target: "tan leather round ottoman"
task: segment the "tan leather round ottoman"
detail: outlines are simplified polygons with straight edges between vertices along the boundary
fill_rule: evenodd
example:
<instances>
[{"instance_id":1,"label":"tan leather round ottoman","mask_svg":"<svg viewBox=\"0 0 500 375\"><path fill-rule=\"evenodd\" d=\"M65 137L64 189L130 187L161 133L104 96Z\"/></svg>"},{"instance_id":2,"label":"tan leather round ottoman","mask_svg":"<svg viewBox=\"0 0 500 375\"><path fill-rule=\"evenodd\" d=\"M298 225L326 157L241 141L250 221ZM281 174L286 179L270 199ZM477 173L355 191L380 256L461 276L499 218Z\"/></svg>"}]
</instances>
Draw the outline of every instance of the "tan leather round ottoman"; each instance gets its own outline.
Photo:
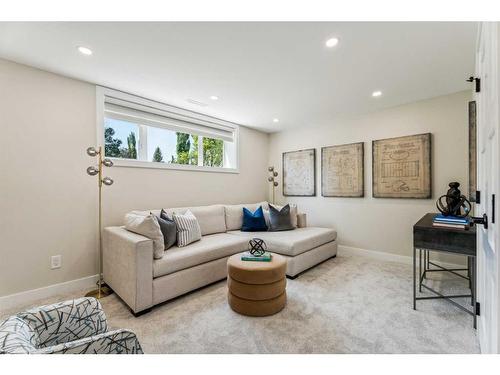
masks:
<instances>
[{"instance_id":1,"label":"tan leather round ottoman","mask_svg":"<svg viewBox=\"0 0 500 375\"><path fill-rule=\"evenodd\" d=\"M274 314L282 310L286 303L286 259L279 255L273 253L271 262L241 261L241 254L235 254L229 258L227 263L228 271L228 301L231 308L240 314L252 316L265 316Z\"/></svg>"}]
</instances>

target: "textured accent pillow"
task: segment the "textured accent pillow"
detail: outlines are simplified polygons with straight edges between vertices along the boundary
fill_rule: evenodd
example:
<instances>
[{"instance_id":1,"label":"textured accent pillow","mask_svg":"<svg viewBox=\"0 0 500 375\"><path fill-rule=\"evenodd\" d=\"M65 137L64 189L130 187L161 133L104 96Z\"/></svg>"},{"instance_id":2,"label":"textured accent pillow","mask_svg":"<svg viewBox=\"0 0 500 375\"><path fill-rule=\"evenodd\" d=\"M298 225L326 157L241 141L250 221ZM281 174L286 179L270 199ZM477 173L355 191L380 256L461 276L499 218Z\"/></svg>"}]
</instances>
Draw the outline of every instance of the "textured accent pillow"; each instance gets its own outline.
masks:
<instances>
[{"instance_id":1,"label":"textured accent pillow","mask_svg":"<svg viewBox=\"0 0 500 375\"><path fill-rule=\"evenodd\" d=\"M184 247L188 245L193 242L197 241L201 239L201 230L198 221L194 215L189 209L183 215L173 212L173 219L177 227L177 247Z\"/></svg>"},{"instance_id":2,"label":"textured accent pillow","mask_svg":"<svg viewBox=\"0 0 500 375\"><path fill-rule=\"evenodd\" d=\"M298 228L298 216L297 218L298 212L297 205L295 204L289 204L290 208L290 210L291 222L294 228ZM270 216L269 209L263 209L264 215L264 217L266 221L266 225L270 228ZM280 210L285 206L274 205L273 206L279 210Z\"/></svg>"},{"instance_id":3,"label":"textured accent pillow","mask_svg":"<svg viewBox=\"0 0 500 375\"><path fill-rule=\"evenodd\" d=\"M270 217L269 215L270 226L269 231L280 231L291 230L295 229L291 220L290 207L289 203L280 209L275 208L271 203L269 206L269 211Z\"/></svg>"},{"instance_id":4,"label":"textured accent pillow","mask_svg":"<svg viewBox=\"0 0 500 375\"><path fill-rule=\"evenodd\" d=\"M162 209L159 218L157 215L157 219L164 239L165 251L171 247L176 243L177 239L177 227L175 223L172 219L168 217L167 213Z\"/></svg>"},{"instance_id":5,"label":"textured accent pillow","mask_svg":"<svg viewBox=\"0 0 500 375\"><path fill-rule=\"evenodd\" d=\"M128 213L125 217L125 228L130 231L135 233L140 234L148 238L153 240L153 255L155 259L159 259L163 257L164 249L165 251L164 239L156 216L152 214L145 216L132 213Z\"/></svg>"},{"instance_id":6,"label":"textured accent pillow","mask_svg":"<svg viewBox=\"0 0 500 375\"><path fill-rule=\"evenodd\" d=\"M242 226L241 231L253 232L254 231L267 231L268 228L265 220L263 211L262 206L259 206L256 211L252 213L251 211L244 207L243 208L243 222Z\"/></svg>"}]
</instances>

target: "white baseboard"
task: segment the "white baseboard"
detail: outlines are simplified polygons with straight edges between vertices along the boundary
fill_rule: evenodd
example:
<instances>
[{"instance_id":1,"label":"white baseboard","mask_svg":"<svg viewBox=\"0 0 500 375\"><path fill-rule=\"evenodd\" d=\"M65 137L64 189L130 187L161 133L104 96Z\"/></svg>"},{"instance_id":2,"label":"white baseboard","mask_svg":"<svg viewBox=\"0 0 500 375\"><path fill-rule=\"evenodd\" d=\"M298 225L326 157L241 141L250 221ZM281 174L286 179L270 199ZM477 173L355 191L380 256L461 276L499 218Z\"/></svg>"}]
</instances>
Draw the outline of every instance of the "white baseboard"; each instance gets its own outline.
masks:
<instances>
[{"instance_id":1,"label":"white baseboard","mask_svg":"<svg viewBox=\"0 0 500 375\"><path fill-rule=\"evenodd\" d=\"M361 256L387 261L401 263L405 264L412 265L413 261L413 257L400 255L384 252L353 247L342 245L338 245L338 256ZM439 261L439 264L445 267L450 268L462 268L465 266L462 265L444 262Z\"/></svg>"},{"instance_id":2,"label":"white baseboard","mask_svg":"<svg viewBox=\"0 0 500 375\"><path fill-rule=\"evenodd\" d=\"M342 245L338 245L338 255L343 256L362 256L382 260L400 263L408 264L412 264L412 257L399 255L391 253L377 251L353 247Z\"/></svg>"},{"instance_id":3,"label":"white baseboard","mask_svg":"<svg viewBox=\"0 0 500 375\"><path fill-rule=\"evenodd\" d=\"M59 294L70 293L85 289L90 289L95 287L99 275L90 276L65 282L22 292L0 297L0 309L8 309L19 305L23 305L31 303L41 299L48 298Z\"/></svg>"}]
</instances>

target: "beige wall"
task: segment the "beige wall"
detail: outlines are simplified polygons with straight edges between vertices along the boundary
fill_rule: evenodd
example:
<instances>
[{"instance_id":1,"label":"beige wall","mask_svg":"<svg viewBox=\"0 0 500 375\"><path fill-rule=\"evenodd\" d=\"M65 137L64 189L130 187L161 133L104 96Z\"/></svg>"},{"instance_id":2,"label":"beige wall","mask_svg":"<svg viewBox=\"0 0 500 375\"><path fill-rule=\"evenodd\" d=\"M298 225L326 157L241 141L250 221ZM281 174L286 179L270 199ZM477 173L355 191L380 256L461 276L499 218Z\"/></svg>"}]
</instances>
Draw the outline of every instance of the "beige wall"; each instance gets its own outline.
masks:
<instances>
[{"instance_id":1,"label":"beige wall","mask_svg":"<svg viewBox=\"0 0 500 375\"><path fill-rule=\"evenodd\" d=\"M308 224L337 228L339 244L364 249L380 251L409 256L412 250L412 226L424 213L436 211L435 199L446 192L448 181L459 181L465 194L467 190L467 126L467 103L472 99L469 91L414 103L356 117L337 121L328 126L314 127L312 123L299 129L272 134L270 138L270 164L280 167L280 185L278 189L277 200L297 203L300 210L308 213ZM432 199L419 200L413 199L390 199L372 198L371 157L371 140L423 133L432 132ZM321 147L362 141L365 143L365 198L343 198L321 197L321 172L320 157ZM282 152L316 147L317 157L317 197L290 197L286 199L281 194L281 179L282 173L281 162Z\"/></svg>"},{"instance_id":2,"label":"beige wall","mask_svg":"<svg viewBox=\"0 0 500 375\"><path fill-rule=\"evenodd\" d=\"M97 274L96 227L96 180L86 175L85 170L93 161L85 153L87 146L96 144L95 86L0 59L0 122L2 133L0 140L0 187L1 191L0 206L0 296L37 288ZM268 135L246 128L240 128L240 174L235 174L114 167L108 171L116 183L104 191L105 223L120 224L125 211L137 209L218 203L256 202L265 199L267 194L265 181L268 158ZM50 270L50 255L63 254L62 269Z\"/></svg>"}]
</instances>

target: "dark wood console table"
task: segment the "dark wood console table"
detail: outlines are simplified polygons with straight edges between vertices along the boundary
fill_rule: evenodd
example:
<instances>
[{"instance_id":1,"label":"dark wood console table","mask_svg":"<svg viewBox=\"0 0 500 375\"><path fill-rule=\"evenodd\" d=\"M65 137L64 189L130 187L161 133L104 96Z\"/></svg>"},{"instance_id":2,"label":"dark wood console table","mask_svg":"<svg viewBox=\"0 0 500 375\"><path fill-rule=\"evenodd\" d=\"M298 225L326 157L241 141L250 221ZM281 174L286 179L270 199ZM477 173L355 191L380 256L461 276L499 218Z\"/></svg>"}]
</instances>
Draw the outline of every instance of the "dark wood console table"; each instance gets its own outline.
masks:
<instances>
[{"instance_id":1,"label":"dark wood console table","mask_svg":"<svg viewBox=\"0 0 500 375\"><path fill-rule=\"evenodd\" d=\"M416 300L443 299L451 303L462 310L473 316L473 320L474 328L476 328L476 230L474 226L467 230L438 227L432 225L434 217L437 213L428 213L421 218L413 227L413 309L416 310ZM463 278L469 281L470 294L450 295L445 295L429 287L424 282L427 272L448 272ZM467 268L456 268L450 269L431 261L429 257L431 251L454 254L463 255L467 257ZM433 296L417 297L416 273L417 271L417 250L419 251L418 283L419 293L423 288L435 294ZM466 307L453 300L455 298L463 298L466 297L471 298L471 308ZM459 273L465 271L466 275Z\"/></svg>"}]
</instances>

